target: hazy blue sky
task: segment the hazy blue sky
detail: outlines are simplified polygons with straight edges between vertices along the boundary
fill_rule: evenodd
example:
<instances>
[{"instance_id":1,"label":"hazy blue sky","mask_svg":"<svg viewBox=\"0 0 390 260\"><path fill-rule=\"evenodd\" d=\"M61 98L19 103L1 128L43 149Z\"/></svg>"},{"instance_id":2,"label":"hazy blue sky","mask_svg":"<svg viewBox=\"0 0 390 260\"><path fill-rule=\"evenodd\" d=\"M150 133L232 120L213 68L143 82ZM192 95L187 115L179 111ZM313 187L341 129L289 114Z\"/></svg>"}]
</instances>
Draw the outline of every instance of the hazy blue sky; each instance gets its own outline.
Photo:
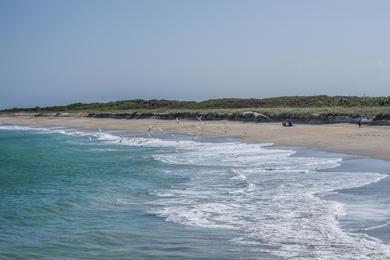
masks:
<instances>
[{"instance_id":1,"label":"hazy blue sky","mask_svg":"<svg viewBox=\"0 0 390 260\"><path fill-rule=\"evenodd\" d=\"M287 1L235 0L154 1L88 0L39 1L0 0L0 107L63 104L74 102L102 101L139 98L204 99L220 97L264 97L284 95L312 95L317 94L340 95L390 95L390 1L328 0Z\"/></svg>"}]
</instances>

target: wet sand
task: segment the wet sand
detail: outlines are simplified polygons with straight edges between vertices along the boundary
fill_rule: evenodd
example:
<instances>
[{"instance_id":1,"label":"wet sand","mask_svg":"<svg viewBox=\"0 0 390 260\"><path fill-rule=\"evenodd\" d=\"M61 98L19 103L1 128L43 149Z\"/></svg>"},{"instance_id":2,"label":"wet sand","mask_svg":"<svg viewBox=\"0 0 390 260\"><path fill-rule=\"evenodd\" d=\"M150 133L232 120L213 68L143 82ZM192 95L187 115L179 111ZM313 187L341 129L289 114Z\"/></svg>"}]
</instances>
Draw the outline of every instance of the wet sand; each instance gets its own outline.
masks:
<instances>
[{"instance_id":1,"label":"wet sand","mask_svg":"<svg viewBox=\"0 0 390 260\"><path fill-rule=\"evenodd\" d=\"M183 120L178 123L174 120L164 120L144 119L140 120L110 119L99 119L80 117L51 117L13 116L0 115L0 124L30 125L33 126L55 126L74 127L90 129L116 130L134 132L145 135L150 127L152 131L152 135L158 135L163 133L177 133L208 137L236 137L248 141L252 141L266 143L272 143L276 146L303 147L313 148L325 151L343 153L354 155L367 156L380 159L390 160L390 126L364 126L358 129L357 125L347 124L315 125L302 125L298 124L293 127L282 127L280 123L249 123L225 121L189 121Z\"/></svg>"}]
</instances>

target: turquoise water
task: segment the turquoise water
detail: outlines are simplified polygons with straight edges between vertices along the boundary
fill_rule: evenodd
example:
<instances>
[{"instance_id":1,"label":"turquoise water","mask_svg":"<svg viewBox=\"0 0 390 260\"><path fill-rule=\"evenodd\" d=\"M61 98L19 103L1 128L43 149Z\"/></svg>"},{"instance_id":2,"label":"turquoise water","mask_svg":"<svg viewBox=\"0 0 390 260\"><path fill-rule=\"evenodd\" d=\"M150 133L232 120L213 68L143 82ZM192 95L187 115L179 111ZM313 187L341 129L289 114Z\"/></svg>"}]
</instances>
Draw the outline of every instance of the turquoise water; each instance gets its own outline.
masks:
<instances>
[{"instance_id":1,"label":"turquoise water","mask_svg":"<svg viewBox=\"0 0 390 260\"><path fill-rule=\"evenodd\" d=\"M230 140L201 142L185 137L144 138L127 136L123 133L90 132L58 128L30 128L3 126L0 130L0 259L29 258L63 258L202 259L221 259L248 258L271 259L292 257L334 259L387 259L390 255L386 238L370 234L372 226L380 226L390 219L387 212L375 215L375 221L366 216L364 223L358 209L361 205L355 201L363 201L373 204L377 199L369 190L372 185L383 185L388 182L385 174L374 172L356 172L340 168L343 158L332 155L312 157L296 155L292 149L270 149L266 145L242 143ZM385 229L375 232L381 234Z\"/></svg>"},{"instance_id":2,"label":"turquoise water","mask_svg":"<svg viewBox=\"0 0 390 260\"><path fill-rule=\"evenodd\" d=\"M0 220L0 257L66 257L132 257L139 258L153 256L178 257L176 258L218 254L222 256L220 251L213 252L213 246L218 247L221 242L212 242L220 239L218 234L212 235L179 228L160 218L146 213L149 207L147 203L156 198L151 192L187 180L176 174L166 174L172 167L151 159L153 149L134 147L119 147L111 144L95 142L91 143L85 138L53 134L42 134L34 132L0 131L0 205L1 209Z\"/></svg>"}]
</instances>

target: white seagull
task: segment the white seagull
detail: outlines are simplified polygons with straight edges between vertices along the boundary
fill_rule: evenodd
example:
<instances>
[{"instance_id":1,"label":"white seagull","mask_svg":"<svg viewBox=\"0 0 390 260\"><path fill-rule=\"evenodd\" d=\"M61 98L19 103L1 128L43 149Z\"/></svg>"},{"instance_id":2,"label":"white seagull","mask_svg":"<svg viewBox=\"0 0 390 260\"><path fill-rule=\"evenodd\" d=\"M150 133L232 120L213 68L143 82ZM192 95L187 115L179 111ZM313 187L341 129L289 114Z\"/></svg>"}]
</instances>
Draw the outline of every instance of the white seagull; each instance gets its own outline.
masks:
<instances>
[{"instance_id":1,"label":"white seagull","mask_svg":"<svg viewBox=\"0 0 390 260\"><path fill-rule=\"evenodd\" d=\"M148 137L151 137L152 131L152 126L149 126L147 132Z\"/></svg>"},{"instance_id":2,"label":"white seagull","mask_svg":"<svg viewBox=\"0 0 390 260\"><path fill-rule=\"evenodd\" d=\"M198 117L196 117L198 121L202 124L204 124L202 120L202 116Z\"/></svg>"}]
</instances>

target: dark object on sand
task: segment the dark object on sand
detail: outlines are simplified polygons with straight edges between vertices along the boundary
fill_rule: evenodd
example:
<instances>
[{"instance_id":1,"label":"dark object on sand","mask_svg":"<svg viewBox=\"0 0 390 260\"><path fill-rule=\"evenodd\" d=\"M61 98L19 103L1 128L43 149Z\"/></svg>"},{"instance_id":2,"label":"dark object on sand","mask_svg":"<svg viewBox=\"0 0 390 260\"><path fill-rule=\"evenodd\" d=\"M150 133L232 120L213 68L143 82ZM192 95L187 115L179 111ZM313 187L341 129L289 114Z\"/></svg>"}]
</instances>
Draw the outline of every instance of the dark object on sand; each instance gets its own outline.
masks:
<instances>
[{"instance_id":1,"label":"dark object on sand","mask_svg":"<svg viewBox=\"0 0 390 260\"><path fill-rule=\"evenodd\" d=\"M281 124L285 127L292 127L293 125L292 121L290 120L286 121L288 122L284 122Z\"/></svg>"},{"instance_id":2,"label":"dark object on sand","mask_svg":"<svg viewBox=\"0 0 390 260\"><path fill-rule=\"evenodd\" d=\"M361 128L362 128L362 117L361 117L358 122L358 127Z\"/></svg>"}]
</instances>

